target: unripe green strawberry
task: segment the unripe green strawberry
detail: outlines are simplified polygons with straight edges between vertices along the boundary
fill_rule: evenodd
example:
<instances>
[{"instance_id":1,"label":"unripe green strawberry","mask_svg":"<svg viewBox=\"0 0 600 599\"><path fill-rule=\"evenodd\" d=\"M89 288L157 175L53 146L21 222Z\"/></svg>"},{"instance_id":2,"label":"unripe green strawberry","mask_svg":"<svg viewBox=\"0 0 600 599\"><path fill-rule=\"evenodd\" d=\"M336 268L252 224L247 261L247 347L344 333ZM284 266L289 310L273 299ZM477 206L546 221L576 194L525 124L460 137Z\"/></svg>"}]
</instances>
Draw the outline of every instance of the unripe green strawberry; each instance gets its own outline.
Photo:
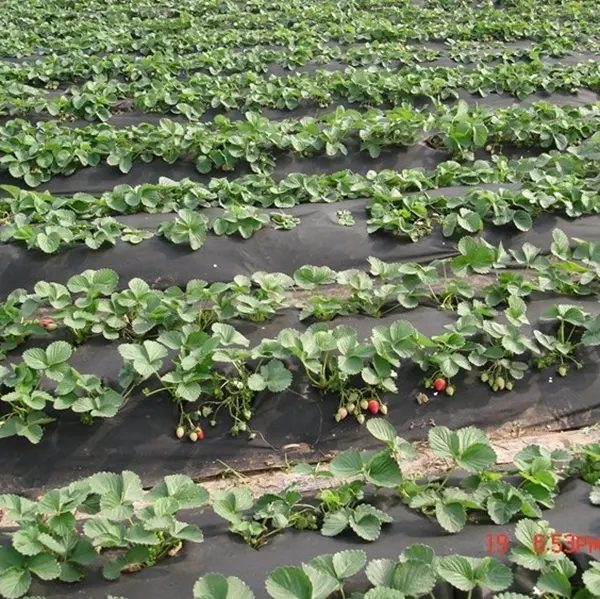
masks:
<instances>
[{"instance_id":1,"label":"unripe green strawberry","mask_svg":"<svg viewBox=\"0 0 600 599\"><path fill-rule=\"evenodd\" d=\"M216 420L211 420L209 423L211 427L215 427L217 423Z\"/></svg>"},{"instance_id":2,"label":"unripe green strawberry","mask_svg":"<svg viewBox=\"0 0 600 599\"><path fill-rule=\"evenodd\" d=\"M563 377L566 376L567 372L567 367L563 365L561 365L557 370L558 374Z\"/></svg>"},{"instance_id":3,"label":"unripe green strawberry","mask_svg":"<svg viewBox=\"0 0 600 599\"><path fill-rule=\"evenodd\" d=\"M365 421L365 416L362 414L358 414L356 418L357 418L358 423L362 425Z\"/></svg>"},{"instance_id":4,"label":"unripe green strawberry","mask_svg":"<svg viewBox=\"0 0 600 599\"><path fill-rule=\"evenodd\" d=\"M481 375L481 381L485 383L486 382L488 382L489 378L489 376L487 372L483 372Z\"/></svg>"},{"instance_id":5,"label":"unripe green strawberry","mask_svg":"<svg viewBox=\"0 0 600 599\"><path fill-rule=\"evenodd\" d=\"M364 399L362 401L361 399L360 405L361 409L366 410L368 409L368 400Z\"/></svg>"},{"instance_id":6,"label":"unripe green strawberry","mask_svg":"<svg viewBox=\"0 0 600 599\"><path fill-rule=\"evenodd\" d=\"M449 396L453 396L455 392L455 387L451 385L449 385L445 390L447 395Z\"/></svg>"},{"instance_id":7,"label":"unripe green strawberry","mask_svg":"<svg viewBox=\"0 0 600 599\"><path fill-rule=\"evenodd\" d=\"M347 403L345 407L348 413L350 414L354 413L356 407L354 403Z\"/></svg>"},{"instance_id":8,"label":"unripe green strawberry","mask_svg":"<svg viewBox=\"0 0 600 599\"><path fill-rule=\"evenodd\" d=\"M189 440L195 443L198 440L198 436L196 432L194 431L189 434Z\"/></svg>"},{"instance_id":9,"label":"unripe green strawberry","mask_svg":"<svg viewBox=\"0 0 600 599\"><path fill-rule=\"evenodd\" d=\"M381 404L380 407L380 411L383 415L387 415L388 411L388 409L387 405L383 404Z\"/></svg>"},{"instance_id":10,"label":"unripe green strawberry","mask_svg":"<svg viewBox=\"0 0 600 599\"><path fill-rule=\"evenodd\" d=\"M495 392L497 392L499 389L497 385L495 383L492 387L492 390Z\"/></svg>"},{"instance_id":11,"label":"unripe green strawberry","mask_svg":"<svg viewBox=\"0 0 600 599\"><path fill-rule=\"evenodd\" d=\"M243 412L243 416L245 420L249 421L252 417L252 413L250 410L246 410Z\"/></svg>"},{"instance_id":12,"label":"unripe green strawberry","mask_svg":"<svg viewBox=\"0 0 600 599\"><path fill-rule=\"evenodd\" d=\"M240 431L244 432L247 430L247 426L244 422L240 422L238 425L239 432Z\"/></svg>"},{"instance_id":13,"label":"unripe green strawberry","mask_svg":"<svg viewBox=\"0 0 600 599\"><path fill-rule=\"evenodd\" d=\"M513 388L513 383L511 381L507 381L506 384L506 390L511 391Z\"/></svg>"},{"instance_id":14,"label":"unripe green strawberry","mask_svg":"<svg viewBox=\"0 0 600 599\"><path fill-rule=\"evenodd\" d=\"M176 437L180 439L185 435L185 431L184 427L180 426L176 428Z\"/></svg>"},{"instance_id":15,"label":"unripe green strawberry","mask_svg":"<svg viewBox=\"0 0 600 599\"><path fill-rule=\"evenodd\" d=\"M495 383L499 390L504 390L505 386L505 380L501 377L497 377Z\"/></svg>"}]
</instances>

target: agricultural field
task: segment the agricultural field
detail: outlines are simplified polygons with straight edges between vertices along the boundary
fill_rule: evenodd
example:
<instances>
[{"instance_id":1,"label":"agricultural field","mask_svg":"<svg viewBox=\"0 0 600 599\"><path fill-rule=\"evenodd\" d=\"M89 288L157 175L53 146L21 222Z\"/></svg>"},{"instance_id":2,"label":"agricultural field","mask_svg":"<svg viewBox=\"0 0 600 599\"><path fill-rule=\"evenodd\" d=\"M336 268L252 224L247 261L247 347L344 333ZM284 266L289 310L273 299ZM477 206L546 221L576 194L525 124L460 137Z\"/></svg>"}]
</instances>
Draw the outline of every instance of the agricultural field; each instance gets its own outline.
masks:
<instances>
[{"instance_id":1,"label":"agricultural field","mask_svg":"<svg viewBox=\"0 0 600 599\"><path fill-rule=\"evenodd\" d=\"M0 18L0 509L0 597L6 599L211 599L600 598L600 354L600 5L592 0L164 0L158 4L147 0L5 0Z\"/></svg>"}]
</instances>

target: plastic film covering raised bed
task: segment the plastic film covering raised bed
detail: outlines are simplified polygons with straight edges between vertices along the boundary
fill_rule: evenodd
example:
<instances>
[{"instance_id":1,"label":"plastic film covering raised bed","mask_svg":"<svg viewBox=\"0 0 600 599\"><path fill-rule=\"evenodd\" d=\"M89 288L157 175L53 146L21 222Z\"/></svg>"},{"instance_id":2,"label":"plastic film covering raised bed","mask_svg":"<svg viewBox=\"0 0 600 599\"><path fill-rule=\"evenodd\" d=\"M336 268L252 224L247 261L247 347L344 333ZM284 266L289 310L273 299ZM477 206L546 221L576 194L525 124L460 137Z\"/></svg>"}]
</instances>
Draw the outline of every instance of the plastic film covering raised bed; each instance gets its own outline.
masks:
<instances>
[{"instance_id":1,"label":"plastic film covering raised bed","mask_svg":"<svg viewBox=\"0 0 600 599\"><path fill-rule=\"evenodd\" d=\"M558 431L592 426L600 414L600 239L600 13L594 3L521 0L482 2L347 0L340 2L169 0L158 5L143 0L35 3L9 1L0 19L0 326L0 525L0 597L195 597L199 599L395 599L403 597L598 597L600 593L596 516L599 447L553 452L536 445L522 450L504 473L487 435L501 431ZM242 484L210 494L194 481L226 472L246 473L295 464L297 473L324 485L319 492L288 491L254 500ZM416 477L405 468L423 446L451 469L439 479ZM334 458L327 470L314 472L309 463Z\"/></svg>"}]
</instances>

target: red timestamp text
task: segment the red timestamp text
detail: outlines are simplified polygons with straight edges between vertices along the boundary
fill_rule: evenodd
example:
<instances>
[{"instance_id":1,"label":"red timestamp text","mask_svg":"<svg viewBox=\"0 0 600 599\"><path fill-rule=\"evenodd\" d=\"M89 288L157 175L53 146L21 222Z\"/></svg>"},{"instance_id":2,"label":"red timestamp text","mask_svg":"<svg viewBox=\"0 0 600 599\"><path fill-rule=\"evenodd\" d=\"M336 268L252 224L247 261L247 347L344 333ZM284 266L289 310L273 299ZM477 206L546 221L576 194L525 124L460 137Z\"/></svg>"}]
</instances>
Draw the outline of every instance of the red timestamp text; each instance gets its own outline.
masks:
<instances>
[{"instance_id":1,"label":"red timestamp text","mask_svg":"<svg viewBox=\"0 0 600 599\"><path fill-rule=\"evenodd\" d=\"M533 550L537 553L562 553L566 554L585 553L600 551L600 537L596 537L571 533L558 533L546 534L541 533L533 535ZM487 533L487 548L488 554L505 554L509 552L511 544L510 536L506 533Z\"/></svg>"}]
</instances>

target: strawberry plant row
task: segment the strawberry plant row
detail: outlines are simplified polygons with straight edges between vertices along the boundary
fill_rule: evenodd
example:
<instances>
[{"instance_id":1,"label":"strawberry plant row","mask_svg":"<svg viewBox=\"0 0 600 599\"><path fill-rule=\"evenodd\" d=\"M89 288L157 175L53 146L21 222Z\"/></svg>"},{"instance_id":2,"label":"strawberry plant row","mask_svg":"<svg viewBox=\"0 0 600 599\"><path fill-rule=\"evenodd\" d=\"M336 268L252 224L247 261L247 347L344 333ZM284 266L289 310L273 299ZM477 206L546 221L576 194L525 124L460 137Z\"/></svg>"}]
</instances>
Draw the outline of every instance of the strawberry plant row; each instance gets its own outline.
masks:
<instances>
[{"instance_id":1,"label":"strawberry plant row","mask_svg":"<svg viewBox=\"0 0 600 599\"><path fill-rule=\"evenodd\" d=\"M285 329L274 339L264 339L252 348L249 340L230 325L215 321L226 304L198 312L196 303L215 299L220 286L193 282L184 300L181 290L169 289L162 297L141 280L131 281L129 289L105 299L100 297L115 290L117 275L108 271L87 271L69 281L68 287L44 282L37 285L33 297L16 291L3 307L7 340L16 345L41 327L56 328L56 319L46 316L37 323L26 314L47 301L80 343L92 332L113 339L125 334L133 341L118 346L124 364L118 377L123 396L102 387L99 377L77 377L65 363L73 349L64 341L55 342L46 350L25 350L22 363L2 369L2 385L14 390L0 398L12 410L1 419L0 436L30 436L29 417L35 414L36 440L40 438L44 403L54 403L55 409L74 409L83 401L90 416L113 416L125 398L144 383L143 394L167 393L181 410L177 436L195 435L200 419L209 418L214 427L216 415L224 408L233 420L232 434L248 431L257 392L281 393L291 387L293 370L317 391L338 400L337 421L352 416L362 425L366 413L388 412L381 395L398 393L397 370L402 364L418 366L424 374L423 384L451 396L457 391L453 379L466 371L477 371L493 391L511 390L532 366L543 369L553 366L561 377L572 367L583 369L583 350L600 344L600 315L589 314L577 305L555 303L540 318L551 326L526 335L522 327L529 324L525 297L537 287L518 275L508 275L486 289L485 302L469 298L469 286L460 280L445 291L443 307L451 307L454 298L459 319L439 335L428 338L404 320L373 328L370 340L359 341L354 328L316 323L305 330ZM597 267L592 263L597 244L586 243L571 251L565 235L557 231L552 251L569 265L569 270L552 264L530 245L512 256L538 271L537 288L566 290L590 294ZM359 304L367 313L384 304L381 298L398 295L398 301L417 300L424 289L440 300L431 288L432 268L390 265L372 259L374 270L387 284L374 292L367 274L350 270L339 275L354 288L347 304ZM458 277L504 267L510 258L503 250L466 236L459 245L461 255L449 263ZM231 302L239 313L256 321L270 316L274 311L268 300L245 295ZM286 286L285 275L262 275L256 278L277 298ZM41 376L59 383L54 396L45 391L37 397ZM318 281L329 274L326 268L305 268L303 277ZM386 282L404 276L412 280L412 299L406 285ZM52 356L60 349L61 366L54 371ZM175 352L171 368L165 373L163 366L170 352ZM502 324L493 306L499 307L508 324ZM77 387L91 396L78 400ZM139 339L152 330L156 340ZM70 292L85 294L72 303ZM573 282L572 271L581 275L581 280ZM250 285L241 277L235 283ZM582 266L569 260L579 258ZM295 362L292 370L285 364Z\"/></svg>"},{"instance_id":2,"label":"strawberry plant row","mask_svg":"<svg viewBox=\"0 0 600 599\"><path fill-rule=\"evenodd\" d=\"M474 557L466 555L437 556L430 546L423 544L412 544L403 549L398 558L379 558L367 562L367 554L362 549L351 549L333 553L318 555L300 566L281 566L270 572L264 584L267 595L275 599L296 599L300 591L308 599L324 599L343 596L339 594L357 588L365 589L366 593L355 592L347 596L352 599L377 599L403 596L411 598L447 596L448 592L462 592L471 595L478 592L493 591L492 599L555 599L555 590L559 585L563 592L579 599L590 599L600 593L600 562L592 561L584 566L570 556L569 539L565 539L551 527L548 521L523 520L515 526L516 544L507 557L513 568L524 568L532 572L536 582L528 584L523 580L518 580L520 586L531 593L500 592L511 588L518 582L513 570L496 557ZM209 571L195 581L191 596L195 599L255 599L255 594L242 579ZM356 580L364 572L368 584ZM109 595L107 599L126 599ZM18 595L2 595L14 599Z\"/></svg>"},{"instance_id":3,"label":"strawberry plant row","mask_svg":"<svg viewBox=\"0 0 600 599\"><path fill-rule=\"evenodd\" d=\"M592 136L600 124L600 104L581 107L557 106L543 102L534 103L529 109L516 107L496 110L483 107L470 107L463 101L452 107L440 106L435 113L419 110L410 105L403 105L388 111L372 109L364 113L339 108L324 117L273 122L253 112L246 113L246 120L233 122L221 116L208 124L182 125L165 119L157 126L145 124L120 130L105 124L75 129L53 122L38 123L34 126L22 120L11 121L0 129L0 167L33 188L55 175L69 175L81 168L105 162L127 173L137 159L147 163L157 157L171 164L179 160L193 160L199 173L208 173L215 169L231 170L244 161L255 172L264 172L274 167L276 154L285 151L293 151L303 156L348 154L349 146L357 145L375 159L385 147L406 147L425 141L462 160L472 159L476 150L500 151L506 144L563 150Z\"/></svg>"},{"instance_id":4,"label":"strawberry plant row","mask_svg":"<svg viewBox=\"0 0 600 599\"><path fill-rule=\"evenodd\" d=\"M516 525L515 532L517 543L507 556L513 567L533 571L535 580L531 585L527 584L505 564L496 557L472 557L463 555L437 556L430 546L423 544L412 544L405 548L398 557L378 559L368 562L364 550L352 549L330 554L319 555L300 566L281 566L270 572L265 582L266 596L276 599L294 599L300 596L310 599L325 599L345 596L345 590L360 588L365 592L351 592L349 599L435 598L460 594L469 598L480 595L500 599L554 599L558 597L574 597L578 599L590 599L600 594L600 562L593 560L584 566L568 555L572 552L565 546L558 550L551 545L551 538L560 543L561 535L553 530L548 521L523 520ZM256 595L244 581L239 578L212 572L203 575L194 583L193 599L214 599L218 597L254 599ZM508 592L518 582L520 587L526 586L529 594ZM369 584L353 580L363 569ZM216 595L213 589L219 589L222 594Z\"/></svg>"},{"instance_id":5,"label":"strawberry plant row","mask_svg":"<svg viewBox=\"0 0 600 599\"><path fill-rule=\"evenodd\" d=\"M572 176L564 177L541 176L534 182L524 183L523 190L513 191L501 188L496 191L477 189L469 190L461 196L431 196L427 193L404 195L395 186L371 185L371 194L363 194L369 217L366 223L368 233L386 232L414 242L429 235L440 225L444 238L466 233L475 233L491 226L500 227L510 226L520 231L530 231L537 216L550 213L575 218L600 212L600 197L596 181ZM82 242L93 251L114 244L119 240L135 245L154 236L151 231L132 228L109 216L83 218L66 207L48 208L45 195L4 187L13 197L12 208L0 232L0 243L17 242L25 243L28 249L38 249L47 254L53 254ZM257 207L233 203L212 219L189 208L176 209L175 216L158 224L157 234L176 244L185 244L195 251L202 248L209 234L237 236L248 239L266 226L289 231L300 224L300 219L289 213L260 211ZM16 203L23 203L27 212L13 212ZM80 195L70 203L80 205L83 199ZM92 197L94 210L98 206ZM359 188L355 186L351 189L356 193ZM354 220L346 225L355 226Z\"/></svg>"},{"instance_id":6,"label":"strawberry plant row","mask_svg":"<svg viewBox=\"0 0 600 599\"><path fill-rule=\"evenodd\" d=\"M300 21L304 27L313 28L319 31L322 24L341 23L344 13L348 18L360 21L367 18L373 19L374 12L379 18L395 23L400 17L422 19L425 12L430 12L408 4L398 7L366 3L361 7L349 2L342 8L337 3L327 2L317 3L313 1L305 4L293 3L278 7L265 7L261 10L249 10L241 4L227 12L210 10L206 12L197 7L193 10L176 12L165 19L164 12L158 11L140 16L132 15L130 5L126 3L121 11L115 10L106 12L99 24L100 30L107 30L110 25L123 25L123 19L127 18L126 24L132 33L157 32L165 33L172 37L177 25L214 32L216 30L243 25L246 30L262 30L272 27L279 27ZM85 21L81 17L85 14L89 18L95 13L89 10L84 14L70 10L70 15L65 15L65 19L73 29L68 29L65 21L60 20L44 22L42 18L35 32L46 33L51 41L63 33L68 38L74 38L80 30L85 31ZM16 30L21 32L24 28L16 26Z\"/></svg>"},{"instance_id":7,"label":"strawberry plant row","mask_svg":"<svg viewBox=\"0 0 600 599\"><path fill-rule=\"evenodd\" d=\"M137 18L141 20L154 19L159 17L168 18L177 17L179 13L210 16L231 14L266 14L271 12L292 11L297 10L296 4L279 0L271 0L260 2L253 1L245 2L232 1L225 4L211 0L202 0L195 2L189 0L180 2L167 1L157 5L137 0L129 1L116 4L109 4L99 1L88 2L85 6L75 6L66 2L57 1L52 8L53 14L62 21L74 20L95 15L101 12L102 16L111 22L117 22L124 17ZM2 15L1 23L5 25L22 26L23 19L27 19L30 24L42 24L50 11L36 7L34 11L30 5L17 2L13 0L6 4L11 10ZM388 3L378 0L362 2L362 7L373 9L377 7L384 9ZM310 7L316 3L308 1L305 6Z\"/></svg>"},{"instance_id":8,"label":"strawberry plant row","mask_svg":"<svg viewBox=\"0 0 600 599\"><path fill-rule=\"evenodd\" d=\"M238 276L232 281L209 284L201 280L190 281L185 289L173 286L163 291L151 288L143 279L132 279L123 291L117 291L119 280L115 272L108 269L83 272L70 278L65 286L57 282L38 281L32 294L22 289L14 290L0 306L1 357L33 337L64 326L77 346L96 334L108 340L154 337L173 328L179 329L188 324L198 325L204 331L214 323L239 319L262 323L274 317L283 309L294 307L293 292L313 292L305 298L299 320L328 322L338 316L360 314L380 318L398 309L411 310L423 303L434 303L444 310L465 310L472 301L484 300L488 317L495 316L495 308L508 306L518 298L527 298L536 292L585 297L600 293L594 277L600 258L598 243L570 240L559 230L555 230L550 259L531 243L505 254L484 242L461 242L455 259L435 261L428 265L409 263L387 263L375 257L369 257L370 272L354 269L337 272L325 266L304 266L296 270L291 277L283 273L256 273L250 277ZM464 277L475 273L496 273L497 281L479 287L468 282ZM529 269L528 274L501 270L506 267ZM332 284L337 285L338 296L325 291ZM496 252L501 252L501 261L495 265ZM448 270L459 276L448 276Z\"/></svg>"},{"instance_id":9,"label":"strawberry plant row","mask_svg":"<svg viewBox=\"0 0 600 599\"><path fill-rule=\"evenodd\" d=\"M550 452L537 445L528 445L514 457L512 466L498 470L496 454L483 431L470 427L455 432L441 426L429 430L428 449L450 468L444 478L428 480L402 474L402 463L418 457L413 447L397 435L394 427L380 418L369 421L368 430L380 444L379 450L364 453L352 448L336 456L325 469L303 464L294 467L294 472L337 480L335 484L312 496L305 496L292 486L279 493L267 493L254 500L248 489L242 485L210 494L185 475L168 475L148 492L143 492L140 479L134 472L102 472L46 493L36 501L15 495L0 495L0 505L18 526L10 535L10 544L0 548L0 596L15 599L26 593L35 577L69 583L80 581L98 553L118 553L103 566L104 577L110 580L146 568L181 552L186 542L201 543L205 539L199 526L179 521L179 510L209 507L228 523L229 531L257 549L273 536L293 528L303 530L319 529L325 537L337 536L347 528L364 541L376 541L392 517L369 502L375 490L394 490L411 509L422 510L448 532L457 533L478 514L486 514L490 522L499 526L521 517L515 528L516 544L508 555L512 563L538 573L536 587L549 592L560 574L562 587L574 585L575 566L569 561L567 540L542 519L544 510L551 509L564 477L580 474L576 454L562 450ZM381 597L381 591L396 590L404 596L417 597L432 592L437 581L445 581L471 593L478 585L500 592L513 584L512 572L496 558L435 557L431 548L422 545L406 547L398 563L387 559L372 561L365 570L373 589L364 597ZM287 567L277 569L267 580L267 593L275 599L297 597L290 589L305 587L315 599L312 586L318 579L322 598L343 592L349 578L359 573L367 562L363 550L352 550L333 555L319 556L301 568ZM206 593L217 584L229 590L218 597L252 597L247 586L234 579L207 573L194 585L195 598L213 599L217 596ZM583 584L597 589L597 572L583 573ZM457 485L450 477L457 468L470 474ZM419 576L410 578L403 568L417 569ZM83 528L75 524L84 515Z\"/></svg>"},{"instance_id":10,"label":"strawberry plant row","mask_svg":"<svg viewBox=\"0 0 600 599\"><path fill-rule=\"evenodd\" d=\"M23 20L27 19L31 25L47 26L50 31L57 30L63 22L90 17L103 10L103 17L107 22L116 24L125 17L136 19L136 22L152 21L161 18L176 18L182 15L188 17L204 17L205 25L215 28L220 27L232 16L241 19L248 19L245 23L250 28L271 23L284 22L286 18L299 17L307 20L311 17L339 12L340 6L330 2L317 3L313 0L305 3L270 2L262 4L242 2L229 3L227 9L212 2L187 3L182 5L169 3L153 6L138 2L128 2L106 6L101 3L91 3L84 7L56 6L54 13L57 17L58 23L48 23L44 20L48 13L42 9L33 10L29 7L20 5L14 2L9 3L15 8L0 19L1 24L22 28ZM421 7L405 3L400 5L376 0L362 3L358 6L348 2L344 9L362 13L367 12L385 17L399 15L420 15L442 11L446 13L448 7L440 3L429 2ZM570 3L565 7L560 7L563 17L573 13L574 3ZM467 2L461 2L462 8L468 13L474 13L474 8ZM518 7L523 11L530 10L536 3L528 2ZM484 15L486 9L494 9L489 3L476 8ZM541 7L548 11L547 5L540 4Z\"/></svg>"},{"instance_id":11,"label":"strawberry plant row","mask_svg":"<svg viewBox=\"0 0 600 599\"><path fill-rule=\"evenodd\" d=\"M194 72L205 70L213 75L224 73L253 72L261 73L276 65L290 70L310 63L317 65L335 61L354 66L380 65L387 68L397 64L411 64L427 62L446 56L459 63L483 63L498 60L509 63L523 59L536 61L545 56L564 56L574 50L600 53L600 45L592 40L575 42L561 39L551 43L533 43L530 48L504 48L501 43L497 45L477 42L462 42L450 43L448 51L443 51L395 42L374 42L342 48L317 41L308 40L301 46L294 45L279 49L260 47L249 48L242 52L230 49L214 49L198 54L182 55L171 53L164 53L142 57L120 53L100 56L90 56L75 50L68 54L44 56L34 62L0 63L0 79L7 87L12 83L21 83L54 90L61 82L83 80L102 76L133 81L146 77L167 77L175 75L188 77Z\"/></svg>"},{"instance_id":12,"label":"strawberry plant row","mask_svg":"<svg viewBox=\"0 0 600 599\"><path fill-rule=\"evenodd\" d=\"M543 40L532 42L525 47L508 47L504 42L498 41L447 40L445 44L449 47L447 56L457 63L473 63L488 62L494 60L501 60L506 63L514 60L523 59L534 61L544 57L561 58L573 53L588 51L595 53L598 47L596 42L592 40L578 40L566 38L557 38L549 37Z\"/></svg>"},{"instance_id":13,"label":"strawberry plant row","mask_svg":"<svg viewBox=\"0 0 600 599\"><path fill-rule=\"evenodd\" d=\"M179 12L186 14L201 16L208 12L209 15L246 14L293 13L303 6L312 10L322 6L329 8L333 4L329 2L318 3L313 0L305 3L289 2L282 0L271 0L263 1L251 0L244 2L232 1L224 5L213 0L204 0L197 2L189 0L180 3L170 0L157 5L138 0L131 0L117 4L106 4L97 0L80 7L65 2L57 1L53 9L58 16L65 20L76 20L78 16L88 17L103 9L108 19L116 21L125 16L135 17L142 20L161 17L166 18L177 16ZM361 10L369 10L378 14L386 14L390 12L407 12L416 8L421 12L437 10L445 10L454 5L449 5L447 0L429 0L414 8L408 3L398 3L387 0L370 0L360 3ZM11 10L2 15L1 24L17 26L23 25L23 19L28 19L31 24L44 21L44 16L50 12L49 7L34 7L11 0L6 4ZM540 3L533 0L521 0L517 2L513 1L501 7L505 12L512 13L518 10L528 13L538 7L543 11L559 9L564 16L575 14L583 8L577 2L553 3ZM478 10L485 14L485 11L494 8L490 2L482 2L475 5L462 0L457 3L469 13ZM355 5L351 3L349 8L356 9ZM595 21L595 14L590 13Z\"/></svg>"},{"instance_id":14,"label":"strawberry plant row","mask_svg":"<svg viewBox=\"0 0 600 599\"><path fill-rule=\"evenodd\" d=\"M483 98L494 93L507 93L521 100L537 92L551 93L557 91L574 93L583 88L600 91L600 63L591 60L577 64L547 66L540 62L468 67L428 67L412 66L399 69L362 69L348 68L344 71L318 71L312 75L308 74L262 77L258 74L249 72L216 78L212 75L196 74L183 81L176 76L145 78L129 83L100 79L70 88L62 96L50 98L41 90L13 82L0 97L0 114L23 116L35 112L66 118L80 117L92 121L107 121L112 113L125 111L124 102L145 112L182 114L190 120L197 120L210 109L235 110L255 110L264 109L293 110L306 103L324 108L342 100L366 106L397 105L404 101L427 98L435 102L458 98L460 89Z\"/></svg>"},{"instance_id":15,"label":"strawberry plant row","mask_svg":"<svg viewBox=\"0 0 600 599\"><path fill-rule=\"evenodd\" d=\"M544 177L517 192L501 188L497 191L476 189L468 191L462 196L431 196L426 193L404 195L392 188L374 186L372 194L366 204L369 217L366 221L367 233L372 234L383 232L416 242L440 227L444 238L479 232L485 228L510 226L519 231L528 231L533 227L535 219L541 215L550 213L573 218L600 213L600 198L595 185L573 177L567 178ZM38 249L47 254L53 254L82 243L94 251L115 244L119 240L136 245L155 236L152 231L132 228L109 216L82 219L76 212L65 208L48 209L42 196L37 204L27 203L27 209L43 208L44 214L17 213L6 219L0 231L0 243L16 242L26 244L27 249ZM203 247L209 234L236 236L248 239L267 226L280 230L291 230L302 222L291 213L262 211L252 206L232 204L210 220L205 214L186 208L176 211L174 217L159 223L156 234L176 244L183 244L196 251ZM18 198L22 197L22 190L9 190ZM338 211L339 224L344 224L342 211ZM345 226L356 226L354 220Z\"/></svg>"},{"instance_id":16,"label":"strawberry plant row","mask_svg":"<svg viewBox=\"0 0 600 599\"><path fill-rule=\"evenodd\" d=\"M365 502L367 496L376 497L382 489L394 489L409 508L417 510L435 521L445 532L456 534L484 513L494 525L503 525L522 517L533 519L541 518L544 510L551 509L564 479L577 471L573 454L563 450L549 451L537 445L528 445L514 456L512 465L499 470L496 453L484 432L471 426L454 432L441 425L429 430L426 450L445 463L447 470L444 477L426 479L420 475L405 476L402 470L404 463L416 459L418 454L412 445L397 435L395 428L386 420L375 418L367 422L368 432L384 447L374 451L347 450L335 456L325 469L302 463L296 466L291 471L320 478L345 479L339 486L329 486L314 497L305 498L293 486L278 494L268 493L254 500L243 485L214 493L213 508L218 515L228 521L230 532L239 536L251 547L260 548L274 535L293 528L320 530L324 536L333 537L349 528L361 539L371 542L379 538L383 526L393 520L391 516ZM460 471L468 473L462 479L452 480L453 472Z\"/></svg>"},{"instance_id":17,"label":"strawberry plant row","mask_svg":"<svg viewBox=\"0 0 600 599\"><path fill-rule=\"evenodd\" d=\"M246 72L264 72L271 66L276 65L290 70L310 63L321 64L337 61L353 66L368 65L389 66L398 62L408 64L432 61L442 55L441 51L393 42L376 42L345 48L326 44L317 40L307 42L300 47L294 46L278 49L259 47L249 48L243 52L230 49L216 49L197 54L181 55L172 53L158 54L141 57L136 55L116 54L92 56L76 51L66 55L45 56L33 62L0 64L0 80L7 86L13 83L22 83L54 90L62 82L93 78L100 76L131 81L159 76L164 78L177 75L187 77L198 71L205 70L211 74ZM515 51L510 50L500 56L508 61ZM541 52L534 48L530 52Z\"/></svg>"},{"instance_id":18,"label":"strawberry plant row","mask_svg":"<svg viewBox=\"0 0 600 599\"><path fill-rule=\"evenodd\" d=\"M513 11L498 9L464 9L459 15L450 13L443 8L421 9L412 5L405 5L383 16L371 11L334 5L326 18L322 16L326 13L325 5L307 13L307 20L295 23L293 28L289 28L289 17L283 16L280 22L262 28L246 29L240 26L229 28L204 26L204 17L184 13L173 18L137 19L126 19L117 14L106 21L48 19L36 29L10 26L0 42L0 55L9 56L15 55L65 53L77 48L90 53L110 52L138 52L145 54L160 52L191 52L223 47L245 47L260 44L302 44L308 38L347 43L363 41L452 40L507 40L530 39L538 41L560 37L573 39L592 38L597 36L600 25L597 21L593 6L582 8L579 3L568 3L565 7L538 2L532 2ZM556 32L556 21L561 22L560 36Z\"/></svg>"},{"instance_id":19,"label":"strawberry plant row","mask_svg":"<svg viewBox=\"0 0 600 599\"><path fill-rule=\"evenodd\" d=\"M594 189L587 179L594 172L594 153L600 157L600 147L594 136L585 145L568 148L566 152L550 151L534 158L509 159L501 155L493 155L490 161L478 160L467 166L454 161L441 162L434 170L415 169L370 171L365 175L347 170L321 175L294 173L278 180L267 174L246 175L235 179L213 178L206 184L187 179L176 181L160 177L158 184L120 185L100 196L78 193L71 197L55 196L47 192L37 192L12 186L1 186L7 195L0 199L0 211L10 217L21 213L34 222L42 220L47 213L58 210L74 211L78 219L90 219L118 214L167 213L186 208L191 210L238 205L266 208L290 208L305 203L333 203L353 199L374 197L376 193L426 192L453 186L474 186L493 183L522 183L531 189L549 189L554 185L579 185L585 190Z\"/></svg>"}]
</instances>

